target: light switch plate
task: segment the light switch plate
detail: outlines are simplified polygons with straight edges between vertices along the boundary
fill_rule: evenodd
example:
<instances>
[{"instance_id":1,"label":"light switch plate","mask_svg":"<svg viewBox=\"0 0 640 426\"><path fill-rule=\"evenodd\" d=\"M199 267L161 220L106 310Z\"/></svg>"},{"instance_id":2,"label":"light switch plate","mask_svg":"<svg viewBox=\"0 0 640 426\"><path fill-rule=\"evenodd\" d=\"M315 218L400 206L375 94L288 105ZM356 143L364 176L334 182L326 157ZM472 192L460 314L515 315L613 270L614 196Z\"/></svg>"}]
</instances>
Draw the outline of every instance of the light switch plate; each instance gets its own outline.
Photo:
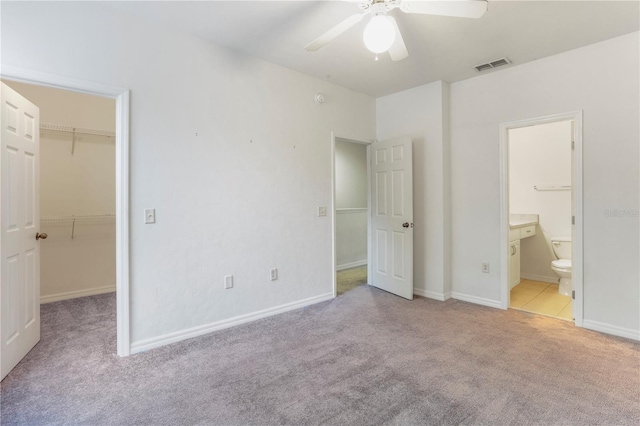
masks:
<instances>
[{"instance_id":1,"label":"light switch plate","mask_svg":"<svg viewBox=\"0 0 640 426\"><path fill-rule=\"evenodd\" d=\"M145 219L144 223L147 224L154 224L156 220L155 217L155 209L145 209Z\"/></svg>"},{"instance_id":2,"label":"light switch plate","mask_svg":"<svg viewBox=\"0 0 640 426\"><path fill-rule=\"evenodd\" d=\"M224 277L225 289L229 289L233 288L233 275L228 275Z\"/></svg>"},{"instance_id":3,"label":"light switch plate","mask_svg":"<svg viewBox=\"0 0 640 426\"><path fill-rule=\"evenodd\" d=\"M319 217L326 216L326 207L324 206L318 206L317 215Z\"/></svg>"}]
</instances>

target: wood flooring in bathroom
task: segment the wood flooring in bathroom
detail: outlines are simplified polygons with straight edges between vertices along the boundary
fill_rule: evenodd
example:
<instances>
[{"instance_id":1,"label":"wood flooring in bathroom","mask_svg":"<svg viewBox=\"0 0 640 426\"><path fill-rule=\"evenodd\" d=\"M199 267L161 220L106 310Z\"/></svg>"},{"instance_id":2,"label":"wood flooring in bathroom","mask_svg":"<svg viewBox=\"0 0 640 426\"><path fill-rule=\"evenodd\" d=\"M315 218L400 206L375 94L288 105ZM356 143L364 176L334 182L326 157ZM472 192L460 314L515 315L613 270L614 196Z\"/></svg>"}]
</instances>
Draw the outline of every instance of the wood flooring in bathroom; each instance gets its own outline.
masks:
<instances>
[{"instance_id":1,"label":"wood flooring in bathroom","mask_svg":"<svg viewBox=\"0 0 640 426\"><path fill-rule=\"evenodd\" d=\"M520 283L513 288L510 293L510 308L557 318L573 322L571 302L571 297L558 294L558 284L553 284L542 282L522 279Z\"/></svg>"}]
</instances>

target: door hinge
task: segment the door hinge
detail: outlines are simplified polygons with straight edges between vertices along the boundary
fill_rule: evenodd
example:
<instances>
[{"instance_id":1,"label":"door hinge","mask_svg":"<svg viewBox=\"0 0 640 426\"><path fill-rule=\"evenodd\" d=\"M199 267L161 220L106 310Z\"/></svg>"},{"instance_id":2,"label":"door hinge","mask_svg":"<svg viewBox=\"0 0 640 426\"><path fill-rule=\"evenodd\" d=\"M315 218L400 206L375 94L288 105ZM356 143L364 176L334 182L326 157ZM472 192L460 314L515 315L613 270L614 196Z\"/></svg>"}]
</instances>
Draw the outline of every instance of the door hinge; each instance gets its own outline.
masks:
<instances>
[{"instance_id":1,"label":"door hinge","mask_svg":"<svg viewBox=\"0 0 640 426\"><path fill-rule=\"evenodd\" d=\"M575 150L575 141L573 141L572 140L571 145L572 150Z\"/></svg>"},{"instance_id":2,"label":"door hinge","mask_svg":"<svg viewBox=\"0 0 640 426\"><path fill-rule=\"evenodd\" d=\"M572 225L575 225L575 216L572 216L572 221L571 219Z\"/></svg>"},{"instance_id":3,"label":"door hinge","mask_svg":"<svg viewBox=\"0 0 640 426\"><path fill-rule=\"evenodd\" d=\"M572 293L572 299L575 300L575 290L573 290Z\"/></svg>"}]
</instances>

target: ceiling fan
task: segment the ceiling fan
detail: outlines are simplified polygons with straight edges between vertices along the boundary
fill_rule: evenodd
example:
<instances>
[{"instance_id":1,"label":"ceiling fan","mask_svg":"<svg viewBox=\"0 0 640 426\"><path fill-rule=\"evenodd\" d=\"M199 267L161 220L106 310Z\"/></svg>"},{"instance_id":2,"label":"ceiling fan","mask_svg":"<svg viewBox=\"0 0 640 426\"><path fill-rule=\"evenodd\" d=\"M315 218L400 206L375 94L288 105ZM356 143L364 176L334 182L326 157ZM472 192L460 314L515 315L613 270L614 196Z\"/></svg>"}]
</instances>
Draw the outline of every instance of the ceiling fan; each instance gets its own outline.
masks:
<instances>
[{"instance_id":1,"label":"ceiling fan","mask_svg":"<svg viewBox=\"0 0 640 426\"><path fill-rule=\"evenodd\" d=\"M365 46L371 51L377 54L388 51L392 61L398 61L408 57L408 52L395 19L386 13L398 7L403 13L411 13L446 16L470 18L480 18L487 10L487 0L362 0L357 3L362 12L352 15L324 33L310 43L304 48L308 51L316 51L362 20L366 15L373 15L365 28L363 35Z\"/></svg>"}]
</instances>

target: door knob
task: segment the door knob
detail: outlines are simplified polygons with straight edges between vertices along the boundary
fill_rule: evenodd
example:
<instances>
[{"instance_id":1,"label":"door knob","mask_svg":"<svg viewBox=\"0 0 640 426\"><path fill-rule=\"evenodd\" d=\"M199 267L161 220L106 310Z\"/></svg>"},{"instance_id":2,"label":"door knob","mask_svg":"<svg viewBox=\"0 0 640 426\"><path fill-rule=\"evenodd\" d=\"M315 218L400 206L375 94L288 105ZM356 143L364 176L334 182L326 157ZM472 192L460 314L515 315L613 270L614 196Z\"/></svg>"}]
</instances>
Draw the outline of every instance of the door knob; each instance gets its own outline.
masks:
<instances>
[{"instance_id":1,"label":"door knob","mask_svg":"<svg viewBox=\"0 0 640 426\"><path fill-rule=\"evenodd\" d=\"M409 227L413 228L415 224L406 222L401 225L405 228L409 228Z\"/></svg>"},{"instance_id":2,"label":"door knob","mask_svg":"<svg viewBox=\"0 0 640 426\"><path fill-rule=\"evenodd\" d=\"M45 233L36 233L36 240L45 239L49 236Z\"/></svg>"}]
</instances>

